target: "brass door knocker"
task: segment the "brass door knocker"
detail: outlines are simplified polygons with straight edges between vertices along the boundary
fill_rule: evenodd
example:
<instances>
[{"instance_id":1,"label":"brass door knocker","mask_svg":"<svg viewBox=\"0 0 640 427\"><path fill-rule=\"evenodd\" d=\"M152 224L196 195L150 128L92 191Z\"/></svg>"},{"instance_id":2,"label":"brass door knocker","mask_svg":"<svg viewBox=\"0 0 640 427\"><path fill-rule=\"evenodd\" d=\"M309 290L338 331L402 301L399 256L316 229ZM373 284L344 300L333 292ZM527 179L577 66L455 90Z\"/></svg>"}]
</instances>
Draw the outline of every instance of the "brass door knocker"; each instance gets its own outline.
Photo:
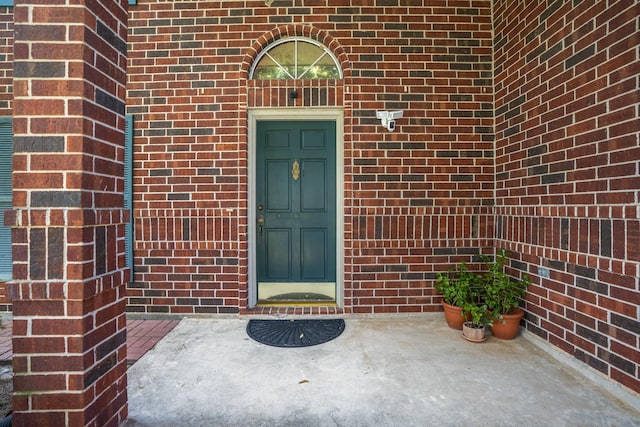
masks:
<instances>
[{"instance_id":1,"label":"brass door knocker","mask_svg":"<svg viewBox=\"0 0 640 427\"><path fill-rule=\"evenodd\" d=\"M296 181L299 179L300 175L300 166L298 161L296 160L294 160L291 172L292 174L293 180Z\"/></svg>"}]
</instances>

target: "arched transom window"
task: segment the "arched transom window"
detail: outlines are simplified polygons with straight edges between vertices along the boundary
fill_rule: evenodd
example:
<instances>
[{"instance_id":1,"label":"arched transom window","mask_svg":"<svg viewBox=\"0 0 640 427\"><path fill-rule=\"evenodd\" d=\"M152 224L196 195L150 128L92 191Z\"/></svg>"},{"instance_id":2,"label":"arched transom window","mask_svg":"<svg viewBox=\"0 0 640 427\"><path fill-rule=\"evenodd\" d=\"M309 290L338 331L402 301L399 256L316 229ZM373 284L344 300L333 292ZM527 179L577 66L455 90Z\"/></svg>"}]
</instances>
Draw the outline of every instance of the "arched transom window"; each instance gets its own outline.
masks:
<instances>
[{"instance_id":1,"label":"arched transom window","mask_svg":"<svg viewBox=\"0 0 640 427\"><path fill-rule=\"evenodd\" d=\"M250 79L276 79L285 80L308 79L337 79L342 77L341 70L335 57L326 47L314 40L304 38L292 37L279 40L269 46L259 54L255 61L250 74Z\"/></svg>"}]
</instances>

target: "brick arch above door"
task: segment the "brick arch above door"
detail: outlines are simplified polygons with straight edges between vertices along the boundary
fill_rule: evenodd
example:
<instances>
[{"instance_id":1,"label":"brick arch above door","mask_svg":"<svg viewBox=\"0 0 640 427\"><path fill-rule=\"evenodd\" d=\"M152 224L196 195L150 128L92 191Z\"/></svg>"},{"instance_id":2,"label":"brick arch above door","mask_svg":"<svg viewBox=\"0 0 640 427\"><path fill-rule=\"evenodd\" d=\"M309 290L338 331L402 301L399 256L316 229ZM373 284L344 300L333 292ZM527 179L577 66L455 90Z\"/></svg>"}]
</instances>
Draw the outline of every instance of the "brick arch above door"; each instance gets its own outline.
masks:
<instances>
[{"instance_id":1,"label":"brick arch above door","mask_svg":"<svg viewBox=\"0 0 640 427\"><path fill-rule=\"evenodd\" d=\"M345 87L351 79L351 67L346 53L337 40L322 30L309 25L297 25L293 24L275 28L259 37L258 37L246 53L242 62L240 74L242 80L246 82L247 92L247 108L274 107L343 107L345 103ZM342 70L343 79L310 79L288 80L255 80L249 79L250 70L254 62L262 51L276 41L289 37L304 37L317 41L329 49L337 60Z\"/></svg>"},{"instance_id":2,"label":"brick arch above door","mask_svg":"<svg viewBox=\"0 0 640 427\"><path fill-rule=\"evenodd\" d=\"M324 31L310 25L292 24L275 28L259 37L255 41L246 53L241 66L241 78L248 79L250 70L253 63L258 56L260 52L277 40L288 37L305 37L316 41L327 47L337 59L341 67L344 79L351 78L351 66L345 51L337 40Z\"/></svg>"}]
</instances>

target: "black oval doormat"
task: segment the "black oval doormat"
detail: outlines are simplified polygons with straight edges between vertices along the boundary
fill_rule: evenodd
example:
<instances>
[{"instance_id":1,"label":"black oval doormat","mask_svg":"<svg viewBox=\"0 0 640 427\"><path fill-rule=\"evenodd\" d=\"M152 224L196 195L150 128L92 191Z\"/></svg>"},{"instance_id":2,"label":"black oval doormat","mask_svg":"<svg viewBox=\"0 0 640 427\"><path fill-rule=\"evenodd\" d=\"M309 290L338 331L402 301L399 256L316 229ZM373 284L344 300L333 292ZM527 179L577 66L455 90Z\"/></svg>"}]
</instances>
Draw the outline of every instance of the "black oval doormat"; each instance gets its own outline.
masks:
<instances>
[{"instance_id":1,"label":"black oval doormat","mask_svg":"<svg viewBox=\"0 0 640 427\"><path fill-rule=\"evenodd\" d=\"M269 320L251 319L247 326L247 333L254 340L267 345L279 347L303 347L317 345L327 342L337 337L344 331L345 323L343 319L301 319L279 320Z\"/></svg>"}]
</instances>

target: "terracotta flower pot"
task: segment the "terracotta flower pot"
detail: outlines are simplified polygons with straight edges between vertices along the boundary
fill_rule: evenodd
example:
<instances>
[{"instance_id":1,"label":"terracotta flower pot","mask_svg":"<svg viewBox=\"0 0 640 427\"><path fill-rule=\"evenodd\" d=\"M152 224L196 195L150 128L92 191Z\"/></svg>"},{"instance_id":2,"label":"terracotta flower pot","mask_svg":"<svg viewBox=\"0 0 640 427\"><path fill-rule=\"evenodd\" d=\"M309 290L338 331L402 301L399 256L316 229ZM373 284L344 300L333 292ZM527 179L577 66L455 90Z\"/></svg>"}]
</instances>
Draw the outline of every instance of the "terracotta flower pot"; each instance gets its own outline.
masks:
<instances>
[{"instance_id":1,"label":"terracotta flower pot","mask_svg":"<svg viewBox=\"0 0 640 427\"><path fill-rule=\"evenodd\" d=\"M471 322L463 322L463 336L466 340L477 343L482 342L486 340L485 332L485 328L483 325L481 328L473 327Z\"/></svg>"},{"instance_id":2,"label":"terracotta flower pot","mask_svg":"<svg viewBox=\"0 0 640 427\"><path fill-rule=\"evenodd\" d=\"M463 324L466 320L462 315L462 308L460 307L448 304L443 301L442 304L444 309L445 319L449 327L458 330L462 330Z\"/></svg>"},{"instance_id":3,"label":"terracotta flower pot","mask_svg":"<svg viewBox=\"0 0 640 427\"><path fill-rule=\"evenodd\" d=\"M523 318L524 313L520 308L514 309L512 314L503 314L501 319L495 319L491 327L492 335L499 339L510 340L516 337L519 331L520 320Z\"/></svg>"}]
</instances>

